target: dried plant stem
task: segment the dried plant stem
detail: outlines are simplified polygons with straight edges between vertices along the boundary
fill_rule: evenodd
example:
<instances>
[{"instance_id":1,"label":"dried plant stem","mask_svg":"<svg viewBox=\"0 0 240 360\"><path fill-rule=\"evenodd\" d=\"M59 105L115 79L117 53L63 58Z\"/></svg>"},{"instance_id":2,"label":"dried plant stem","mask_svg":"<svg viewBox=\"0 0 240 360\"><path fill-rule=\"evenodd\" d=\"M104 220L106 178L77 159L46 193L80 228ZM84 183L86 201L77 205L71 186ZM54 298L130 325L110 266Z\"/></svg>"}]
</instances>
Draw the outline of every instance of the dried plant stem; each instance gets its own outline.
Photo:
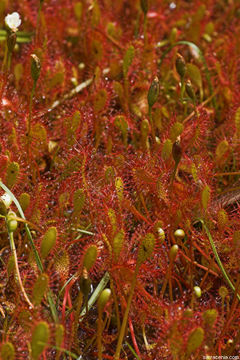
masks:
<instances>
[{"instance_id":1,"label":"dried plant stem","mask_svg":"<svg viewBox=\"0 0 240 360\"><path fill-rule=\"evenodd\" d=\"M26 301L31 308L33 308L34 307L30 300L29 299L23 286L20 274L18 263L17 254L14 240L13 233L14 232L7 232L9 233L10 245L12 253L14 258L15 268L17 276L17 278L19 285L20 288Z\"/></svg>"}]
</instances>

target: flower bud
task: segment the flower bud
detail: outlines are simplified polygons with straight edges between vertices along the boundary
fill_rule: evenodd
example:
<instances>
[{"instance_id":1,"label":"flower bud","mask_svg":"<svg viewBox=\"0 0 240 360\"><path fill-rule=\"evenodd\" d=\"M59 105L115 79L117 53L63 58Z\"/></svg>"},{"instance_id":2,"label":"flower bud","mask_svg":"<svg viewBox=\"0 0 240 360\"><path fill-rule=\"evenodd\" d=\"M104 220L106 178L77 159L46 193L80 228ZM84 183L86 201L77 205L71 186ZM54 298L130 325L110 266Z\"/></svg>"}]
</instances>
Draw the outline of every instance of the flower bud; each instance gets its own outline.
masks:
<instances>
[{"instance_id":1,"label":"flower bud","mask_svg":"<svg viewBox=\"0 0 240 360\"><path fill-rule=\"evenodd\" d=\"M31 54L31 59L32 57L31 64L31 75L34 82L38 82L37 81L40 75L41 67L40 59L35 54Z\"/></svg>"},{"instance_id":2,"label":"flower bud","mask_svg":"<svg viewBox=\"0 0 240 360\"><path fill-rule=\"evenodd\" d=\"M195 94L190 80L189 79L186 83L186 87L185 85L187 94L194 102L195 98Z\"/></svg>"},{"instance_id":3,"label":"flower bud","mask_svg":"<svg viewBox=\"0 0 240 360\"><path fill-rule=\"evenodd\" d=\"M111 295L111 290L108 288L107 288L103 290L100 295L98 301L97 306L98 304L98 311L101 313L104 309L104 308L108 301Z\"/></svg>"},{"instance_id":4,"label":"flower bud","mask_svg":"<svg viewBox=\"0 0 240 360\"><path fill-rule=\"evenodd\" d=\"M186 71L186 64L184 59L183 56L178 53L177 52L177 56L175 64L176 68L177 71L181 78L183 79L185 75Z\"/></svg>"},{"instance_id":5,"label":"flower bud","mask_svg":"<svg viewBox=\"0 0 240 360\"><path fill-rule=\"evenodd\" d=\"M201 288L199 286L195 286L194 288L194 292L197 298L200 298L201 296Z\"/></svg>"},{"instance_id":6,"label":"flower bud","mask_svg":"<svg viewBox=\"0 0 240 360\"><path fill-rule=\"evenodd\" d=\"M148 11L148 0L140 0L141 8L145 16L146 16L146 15Z\"/></svg>"},{"instance_id":7,"label":"flower bud","mask_svg":"<svg viewBox=\"0 0 240 360\"><path fill-rule=\"evenodd\" d=\"M83 268L83 271L82 276L80 280L80 289L84 296L87 297L91 291L91 281L88 275L87 269L85 268Z\"/></svg>"},{"instance_id":8,"label":"flower bud","mask_svg":"<svg viewBox=\"0 0 240 360\"><path fill-rule=\"evenodd\" d=\"M153 108L152 107L156 102L159 95L159 80L157 76L153 79L153 80L150 86L148 93L148 102L149 108Z\"/></svg>"},{"instance_id":9,"label":"flower bud","mask_svg":"<svg viewBox=\"0 0 240 360\"><path fill-rule=\"evenodd\" d=\"M8 50L11 54L13 52L16 42L16 32L10 32L7 37L7 44Z\"/></svg>"},{"instance_id":10,"label":"flower bud","mask_svg":"<svg viewBox=\"0 0 240 360\"><path fill-rule=\"evenodd\" d=\"M178 250L179 249L178 244L177 246L176 244L172 246L169 252L169 258L171 262L174 262L177 256Z\"/></svg>"},{"instance_id":11,"label":"flower bud","mask_svg":"<svg viewBox=\"0 0 240 360\"><path fill-rule=\"evenodd\" d=\"M9 213L8 213L6 218L7 222L8 231L10 232L14 232L17 229L18 223L16 219L16 215L13 211L9 211Z\"/></svg>"},{"instance_id":12,"label":"flower bud","mask_svg":"<svg viewBox=\"0 0 240 360\"><path fill-rule=\"evenodd\" d=\"M180 136L178 136L178 137L174 143L173 142L172 151L172 155L175 162L177 165L180 161L182 156L182 151L180 143Z\"/></svg>"},{"instance_id":13,"label":"flower bud","mask_svg":"<svg viewBox=\"0 0 240 360\"><path fill-rule=\"evenodd\" d=\"M185 234L184 230L180 229L178 229L174 232L174 237L178 240L182 240L183 238L184 240Z\"/></svg>"}]
</instances>

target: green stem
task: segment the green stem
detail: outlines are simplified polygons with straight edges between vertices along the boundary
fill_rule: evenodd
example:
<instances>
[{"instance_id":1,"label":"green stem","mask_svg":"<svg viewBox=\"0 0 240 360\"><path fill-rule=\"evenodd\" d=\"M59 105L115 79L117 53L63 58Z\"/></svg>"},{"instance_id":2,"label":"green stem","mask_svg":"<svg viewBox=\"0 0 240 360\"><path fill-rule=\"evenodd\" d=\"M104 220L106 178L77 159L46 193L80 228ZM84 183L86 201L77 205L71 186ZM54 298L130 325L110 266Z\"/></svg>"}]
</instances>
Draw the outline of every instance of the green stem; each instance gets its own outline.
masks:
<instances>
[{"instance_id":1,"label":"green stem","mask_svg":"<svg viewBox=\"0 0 240 360\"><path fill-rule=\"evenodd\" d=\"M27 127L27 134L30 135L31 128L32 118L32 108L33 98L35 93L36 85L36 81L34 81L30 96L29 111L29 115Z\"/></svg>"},{"instance_id":2,"label":"green stem","mask_svg":"<svg viewBox=\"0 0 240 360\"><path fill-rule=\"evenodd\" d=\"M98 360L102 360L102 311L100 311L98 315L97 326L97 339L98 355Z\"/></svg>"},{"instance_id":3,"label":"green stem","mask_svg":"<svg viewBox=\"0 0 240 360\"><path fill-rule=\"evenodd\" d=\"M153 141L153 143L156 143L156 139L155 130L154 124L152 116L152 107L149 107L149 118L151 126Z\"/></svg>"},{"instance_id":4,"label":"green stem","mask_svg":"<svg viewBox=\"0 0 240 360\"><path fill-rule=\"evenodd\" d=\"M129 313L132 300L133 297L136 284L139 267L137 266L136 270L135 271L133 280L131 284L130 292L129 293L129 297L127 302L127 306L125 311L123 319L122 324L119 335L116 351L114 356L114 360L119 360L120 356L121 348L122 348L122 344L124 337Z\"/></svg>"},{"instance_id":5,"label":"green stem","mask_svg":"<svg viewBox=\"0 0 240 360\"><path fill-rule=\"evenodd\" d=\"M147 16L148 15L144 14L144 25L143 23L144 27L144 43L145 47L146 47L148 39L147 38Z\"/></svg>"},{"instance_id":6,"label":"green stem","mask_svg":"<svg viewBox=\"0 0 240 360\"><path fill-rule=\"evenodd\" d=\"M231 289L235 292L235 288L232 282L226 272L221 261L215 246L213 239L209 230L207 226L201 218L200 221L207 235L209 240L215 257L218 265L227 283ZM238 294L237 293L237 297L240 302L240 295Z\"/></svg>"}]
</instances>

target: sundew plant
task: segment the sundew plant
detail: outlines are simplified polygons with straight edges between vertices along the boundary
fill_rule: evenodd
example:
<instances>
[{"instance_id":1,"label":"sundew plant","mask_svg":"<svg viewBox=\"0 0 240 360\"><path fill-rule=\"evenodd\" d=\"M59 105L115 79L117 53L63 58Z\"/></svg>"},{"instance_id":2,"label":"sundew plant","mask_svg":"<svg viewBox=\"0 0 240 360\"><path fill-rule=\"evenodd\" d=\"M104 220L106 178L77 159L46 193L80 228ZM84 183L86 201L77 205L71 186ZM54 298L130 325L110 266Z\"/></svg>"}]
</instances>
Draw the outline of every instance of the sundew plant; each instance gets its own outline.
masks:
<instances>
[{"instance_id":1,"label":"sundew plant","mask_svg":"<svg viewBox=\"0 0 240 360\"><path fill-rule=\"evenodd\" d=\"M0 0L0 7L0 346L0 359L5 360L72 360L185 360L221 358L237 359L240 353L240 100L240 3L236 0L127 0Z\"/></svg>"}]
</instances>

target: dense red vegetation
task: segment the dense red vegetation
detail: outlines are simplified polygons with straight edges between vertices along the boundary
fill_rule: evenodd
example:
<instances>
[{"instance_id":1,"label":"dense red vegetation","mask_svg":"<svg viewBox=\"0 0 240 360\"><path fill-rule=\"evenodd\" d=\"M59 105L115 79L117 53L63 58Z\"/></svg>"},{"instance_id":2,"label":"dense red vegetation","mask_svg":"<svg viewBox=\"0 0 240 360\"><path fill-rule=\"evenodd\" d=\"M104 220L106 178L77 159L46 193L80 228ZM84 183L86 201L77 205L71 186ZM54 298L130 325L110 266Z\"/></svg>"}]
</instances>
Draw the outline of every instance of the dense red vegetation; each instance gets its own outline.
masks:
<instances>
[{"instance_id":1,"label":"dense red vegetation","mask_svg":"<svg viewBox=\"0 0 240 360\"><path fill-rule=\"evenodd\" d=\"M116 0L42 0L5 0L0 3L0 54L1 62L0 85L0 120L1 124L0 151L0 232L0 358L11 359L193 359L216 355L237 356L240 350L239 317L240 313L239 268L240 232L239 191L240 129L240 41L240 4L236 1L212 0L204 1ZM5 16L17 11L23 21L15 35L4 24ZM9 207L6 203L5 192L16 197ZM92 306L88 301L92 294L98 295ZM18 200L26 219L16 205Z\"/></svg>"}]
</instances>

